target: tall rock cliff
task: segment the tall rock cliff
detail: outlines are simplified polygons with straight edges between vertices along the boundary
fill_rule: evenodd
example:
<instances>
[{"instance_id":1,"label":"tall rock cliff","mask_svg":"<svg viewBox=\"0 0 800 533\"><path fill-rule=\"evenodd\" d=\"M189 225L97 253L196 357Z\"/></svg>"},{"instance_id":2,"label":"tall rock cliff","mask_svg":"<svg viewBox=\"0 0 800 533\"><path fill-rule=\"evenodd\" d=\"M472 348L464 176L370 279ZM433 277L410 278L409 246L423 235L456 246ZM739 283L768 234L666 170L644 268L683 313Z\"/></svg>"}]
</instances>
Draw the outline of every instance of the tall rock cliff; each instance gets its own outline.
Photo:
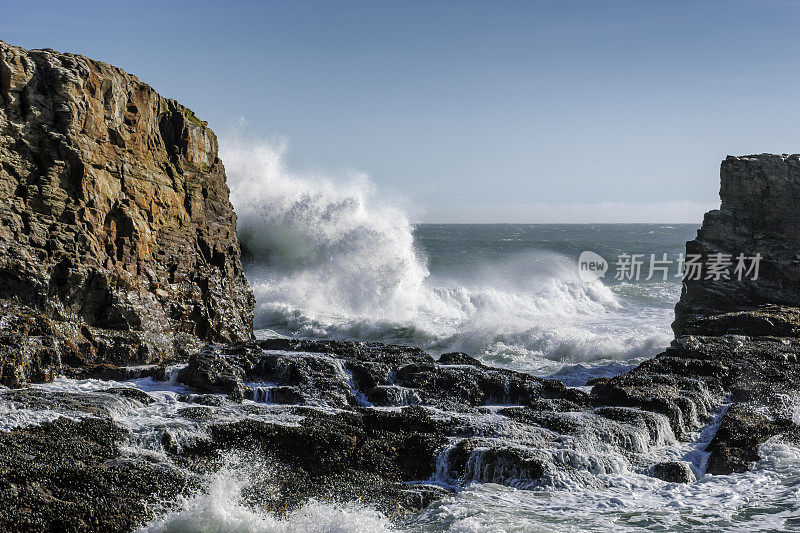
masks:
<instances>
[{"instance_id":1,"label":"tall rock cliff","mask_svg":"<svg viewBox=\"0 0 800 533\"><path fill-rule=\"evenodd\" d=\"M156 93L151 87L118 68L85 57L48 50L26 50L0 41L0 308L0 358L0 383L13 384L50 379L63 365L76 366L97 363L148 363L195 349L200 342L233 342L251 338L253 297L242 271L234 214L215 135L191 110Z\"/></svg>"},{"instance_id":2,"label":"tall rock cliff","mask_svg":"<svg viewBox=\"0 0 800 533\"><path fill-rule=\"evenodd\" d=\"M725 333L756 335L798 336L800 330L800 283L800 156L764 154L726 158L721 165L720 209L707 212L696 239L687 243L686 256L699 255L704 268L713 262L716 253L732 263L723 276L718 277L707 271L686 277L680 302L676 307L676 319L672 327L677 335L688 334L715 335ZM737 258L741 253L746 259L759 255L758 271L750 270L753 260L744 260L744 271L736 273Z\"/></svg>"}]
</instances>

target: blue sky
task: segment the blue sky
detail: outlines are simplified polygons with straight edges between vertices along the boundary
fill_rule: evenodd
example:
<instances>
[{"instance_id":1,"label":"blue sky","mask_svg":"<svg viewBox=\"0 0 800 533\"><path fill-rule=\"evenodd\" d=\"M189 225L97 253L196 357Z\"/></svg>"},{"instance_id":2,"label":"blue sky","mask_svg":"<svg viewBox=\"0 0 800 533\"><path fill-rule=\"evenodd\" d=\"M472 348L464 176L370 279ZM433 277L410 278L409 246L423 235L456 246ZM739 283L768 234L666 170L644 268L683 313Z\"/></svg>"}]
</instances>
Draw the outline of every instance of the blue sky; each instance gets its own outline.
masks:
<instances>
[{"instance_id":1,"label":"blue sky","mask_svg":"<svg viewBox=\"0 0 800 533\"><path fill-rule=\"evenodd\" d=\"M137 75L164 95L188 105L222 137L244 116L252 132L264 137L289 139L288 164L299 171L322 170L336 175L351 169L367 172L379 190L407 197L416 220L474 222L699 221L703 210L717 203L719 161L727 154L800 151L798 91L800 84L800 3L783 1L488 2L455 1L239 2L17 2L4 4L0 21L0 39L29 48L49 47L105 60Z\"/></svg>"}]
</instances>

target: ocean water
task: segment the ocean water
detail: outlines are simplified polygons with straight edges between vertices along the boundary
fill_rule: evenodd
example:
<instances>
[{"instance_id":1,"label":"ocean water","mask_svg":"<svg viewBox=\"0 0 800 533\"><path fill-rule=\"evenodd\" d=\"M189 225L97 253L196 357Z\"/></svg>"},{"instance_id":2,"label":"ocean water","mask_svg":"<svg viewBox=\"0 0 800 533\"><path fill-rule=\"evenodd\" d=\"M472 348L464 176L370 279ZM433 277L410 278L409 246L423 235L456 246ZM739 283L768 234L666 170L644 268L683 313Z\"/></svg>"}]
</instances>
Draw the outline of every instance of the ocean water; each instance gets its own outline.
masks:
<instances>
[{"instance_id":1,"label":"ocean water","mask_svg":"<svg viewBox=\"0 0 800 533\"><path fill-rule=\"evenodd\" d=\"M578 276L578 255L591 249L613 263L621 253L677 257L697 229L694 225L407 225L386 232L350 232L333 238L365 238L366 242L339 243L322 258L316 257L286 267L251 263L247 269L258 299L256 324L262 335L280 334L293 336L374 341L415 345L436 355L449 351L464 351L487 363L543 375L554 375L571 385L582 385L588 377L618 373L662 350L670 342L674 306L680 294L680 278L657 276L646 282L647 263L639 280L616 280L612 271L603 279L584 284ZM396 249L401 243L384 243L402 232L402 258Z\"/></svg>"},{"instance_id":2,"label":"ocean water","mask_svg":"<svg viewBox=\"0 0 800 533\"><path fill-rule=\"evenodd\" d=\"M647 277L649 254L675 259L695 233L697 225L414 225L408 220L409 204L383 194L362 175L333 176L293 172L284 164L282 146L234 137L221 143L244 250L247 274L256 295L256 334L389 342L418 346L436 355L457 349L488 363L560 379L570 386L583 386L588 378L621 373L661 351L672 339L670 325L681 288L675 263L666 279L615 279L614 263L621 254L643 254L642 278ZM705 447L715 432L713 423L679 443L664 419L656 439L632 435L646 464L678 459L689 460L698 479L689 485L663 482L640 470L632 455L594 438L591 427L585 436L561 436L560 464L568 464L554 484L524 488L472 482L398 525L363 502L334 503L312 500L286 515L276 516L251 504L244 495L254 479L268 480L272 466L251 457L228 456L220 469L209 472L203 489L180 500L155 504L152 519L141 532L360 532L713 531L800 531L800 449L780 442L766 442L760 450L761 460L746 473L720 477L704 474ZM169 461L162 444L165 432L178 447L208 437L204 424L180 416L186 387L173 381L131 380L125 384L147 392L157 401L147 406L101 392L118 383L62 378L41 386L46 409L2 400L0 432L62 417L92 416L57 401L59 395L80 394L110 408L110 417L131 432L121 452L134 458ZM501 415L491 413L458 415L470 426L485 427L495 441L537 446L536 437ZM217 420L257 417L278 424L298 424L299 418L283 405L262 404L252 413L227 406L214 408ZM585 283L579 275L578 256L588 249L612 263L605 277ZM449 485L446 473L437 471L429 481Z\"/></svg>"},{"instance_id":3,"label":"ocean water","mask_svg":"<svg viewBox=\"0 0 800 533\"><path fill-rule=\"evenodd\" d=\"M436 355L450 351L464 351L487 363L543 375L553 375L571 385L581 385L591 376L616 374L657 353L670 343L673 308L681 293L677 265L665 281L660 274L649 280L615 280L613 266L620 254L643 254L642 278L647 277L650 254L675 259L695 233L698 225L431 225L410 223L401 202L388 200L358 174L336 181L325 176L292 174L283 163L281 149L265 143L231 139L223 153L239 220L239 234L245 250L246 272L256 295L256 334L387 342L414 345ZM587 284L579 279L578 257L585 249L599 254L613 265L605 277Z\"/></svg>"}]
</instances>

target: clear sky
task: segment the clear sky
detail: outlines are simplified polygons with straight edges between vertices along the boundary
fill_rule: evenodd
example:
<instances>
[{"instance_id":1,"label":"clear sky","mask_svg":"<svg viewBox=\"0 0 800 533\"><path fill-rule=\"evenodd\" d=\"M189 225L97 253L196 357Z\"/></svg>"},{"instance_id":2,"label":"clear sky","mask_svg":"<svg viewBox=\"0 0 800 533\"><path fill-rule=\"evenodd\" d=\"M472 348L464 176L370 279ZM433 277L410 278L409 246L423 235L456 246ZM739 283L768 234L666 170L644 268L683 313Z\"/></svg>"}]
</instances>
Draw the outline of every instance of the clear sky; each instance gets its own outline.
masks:
<instances>
[{"instance_id":1,"label":"clear sky","mask_svg":"<svg viewBox=\"0 0 800 533\"><path fill-rule=\"evenodd\" d=\"M289 165L299 170L322 169L334 174L350 168L368 173L378 189L407 196L417 220L466 222L699 221L703 210L718 203L718 164L726 154L800 152L800 2L759 0L747 1L443 1L129 2L59 2L4 2L0 11L0 39L29 48L49 48L84 54L123 67L165 95L189 106L223 136L242 116L260 135L290 139Z\"/></svg>"}]
</instances>

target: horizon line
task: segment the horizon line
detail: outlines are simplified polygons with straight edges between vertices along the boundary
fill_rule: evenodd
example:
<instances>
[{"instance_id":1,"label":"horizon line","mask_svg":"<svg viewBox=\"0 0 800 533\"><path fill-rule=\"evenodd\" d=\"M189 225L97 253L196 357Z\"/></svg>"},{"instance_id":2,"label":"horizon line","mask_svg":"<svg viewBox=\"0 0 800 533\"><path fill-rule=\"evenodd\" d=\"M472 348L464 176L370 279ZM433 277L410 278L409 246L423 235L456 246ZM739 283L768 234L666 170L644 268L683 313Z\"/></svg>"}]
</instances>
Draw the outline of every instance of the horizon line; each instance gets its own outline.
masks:
<instances>
[{"instance_id":1,"label":"horizon line","mask_svg":"<svg viewBox=\"0 0 800 533\"><path fill-rule=\"evenodd\" d=\"M410 224L415 225L562 225L566 226L593 225L676 225L680 226L685 225L693 225L702 226L703 220L696 222L633 222L629 221L625 222L530 222L450 222L410 221Z\"/></svg>"}]
</instances>

